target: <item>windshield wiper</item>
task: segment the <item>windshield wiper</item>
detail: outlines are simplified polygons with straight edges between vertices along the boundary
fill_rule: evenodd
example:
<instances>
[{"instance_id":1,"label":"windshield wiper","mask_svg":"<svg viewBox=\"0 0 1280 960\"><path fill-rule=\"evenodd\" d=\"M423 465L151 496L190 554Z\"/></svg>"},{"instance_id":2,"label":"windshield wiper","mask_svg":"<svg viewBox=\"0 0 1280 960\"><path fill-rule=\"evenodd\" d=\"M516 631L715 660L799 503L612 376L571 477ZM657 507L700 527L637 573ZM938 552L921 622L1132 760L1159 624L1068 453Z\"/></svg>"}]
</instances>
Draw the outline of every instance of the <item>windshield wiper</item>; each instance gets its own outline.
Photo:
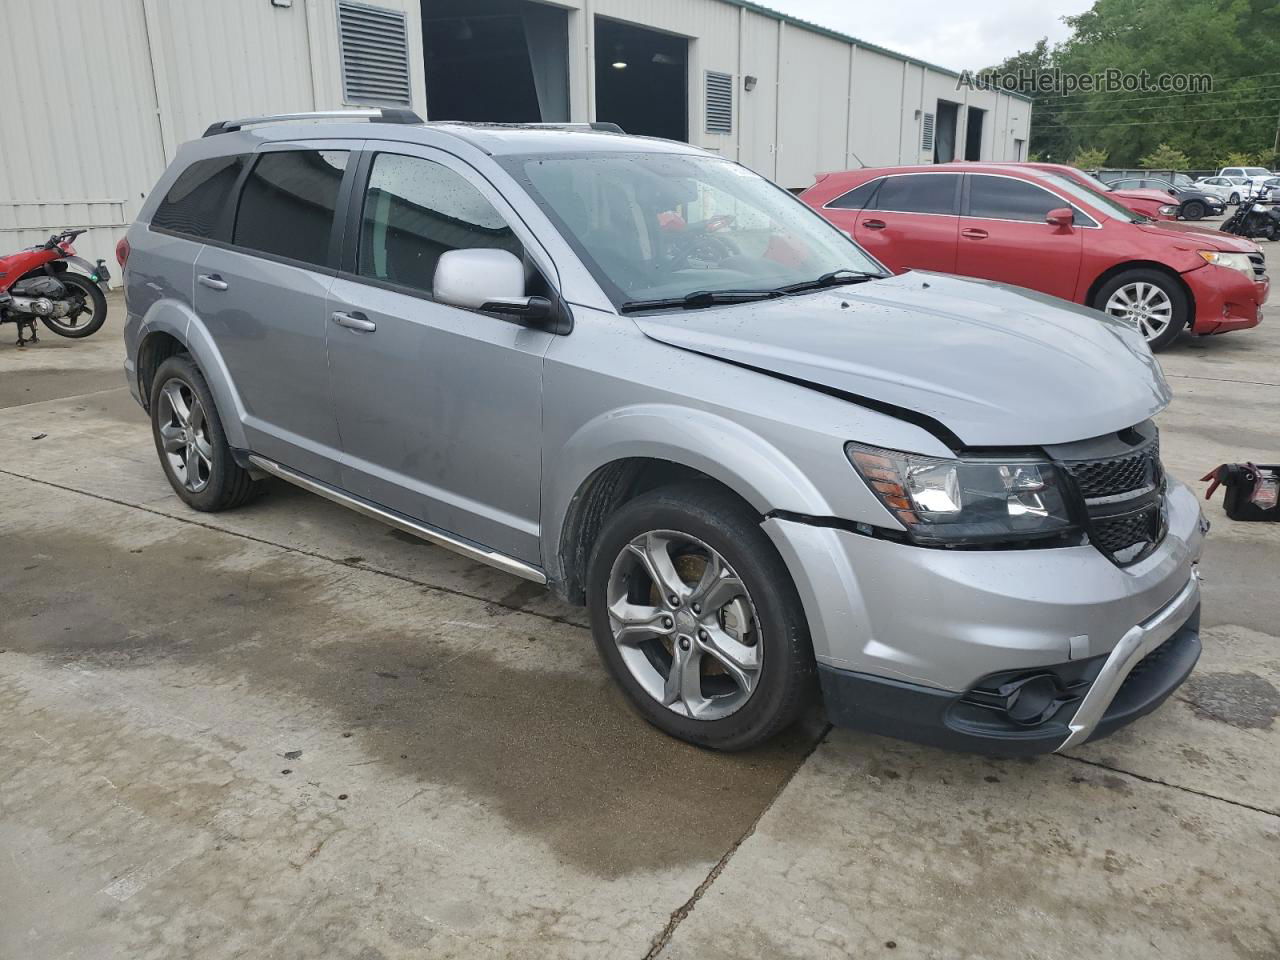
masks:
<instances>
[{"instance_id":1,"label":"windshield wiper","mask_svg":"<svg viewBox=\"0 0 1280 960\"><path fill-rule=\"evenodd\" d=\"M788 285L777 288L777 292L783 294L790 294L825 288L833 286L859 283L883 278L882 274L843 268L826 273L815 279Z\"/></svg>"},{"instance_id":2,"label":"windshield wiper","mask_svg":"<svg viewBox=\"0 0 1280 960\"><path fill-rule=\"evenodd\" d=\"M619 311L623 313L635 312L645 310L678 308L685 309L706 307L715 305L743 303L775 298L783 294L781 290L705 290L692 292L682 297L674 298L628 301L619 306Z\"/></svg>"}]
</instances>

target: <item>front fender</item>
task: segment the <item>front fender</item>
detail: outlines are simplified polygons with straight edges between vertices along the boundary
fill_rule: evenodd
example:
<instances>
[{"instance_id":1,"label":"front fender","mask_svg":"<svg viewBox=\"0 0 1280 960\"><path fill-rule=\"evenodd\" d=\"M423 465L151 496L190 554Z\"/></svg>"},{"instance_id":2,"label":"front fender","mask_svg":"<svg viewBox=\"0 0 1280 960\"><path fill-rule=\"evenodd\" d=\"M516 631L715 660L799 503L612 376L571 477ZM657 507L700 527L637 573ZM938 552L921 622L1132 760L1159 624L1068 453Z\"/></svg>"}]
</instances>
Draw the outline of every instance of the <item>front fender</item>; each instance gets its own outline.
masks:
<instances>
[{"instance_id":1,"label":"front fender","mask_svg":"<svg viewBox=\"0 0 1280 960\"><path fill-rule=\"evenodd\" d=\"M586 483L600 468L620 460L639 458L668 461L703 472L735 492L762 515L777 510L820 516L833 515L833 508L805 473L772 442L745 427L712 412L667 404L641 404L604 413L583 424L567 441L553 463L548 463L544 473L544 513L542 555L554 579L562 575L560 556L561 536L574 501Z\"/></svg>"},{"instance_id":2,"label":"front fender","mask_svg":"<svg viewBox=\"0 0 1280 960\"><path fill-rule=\"evenodd\" d=\"M159 300L152 304L143 317L137 340L140 348L150 334L166 333L182 343L203 375L212 393L228 444L235 449L248 449L244 428L245 409L222 357L203 322L187 305L175 300Z\"/></svg>"}]
</instances>

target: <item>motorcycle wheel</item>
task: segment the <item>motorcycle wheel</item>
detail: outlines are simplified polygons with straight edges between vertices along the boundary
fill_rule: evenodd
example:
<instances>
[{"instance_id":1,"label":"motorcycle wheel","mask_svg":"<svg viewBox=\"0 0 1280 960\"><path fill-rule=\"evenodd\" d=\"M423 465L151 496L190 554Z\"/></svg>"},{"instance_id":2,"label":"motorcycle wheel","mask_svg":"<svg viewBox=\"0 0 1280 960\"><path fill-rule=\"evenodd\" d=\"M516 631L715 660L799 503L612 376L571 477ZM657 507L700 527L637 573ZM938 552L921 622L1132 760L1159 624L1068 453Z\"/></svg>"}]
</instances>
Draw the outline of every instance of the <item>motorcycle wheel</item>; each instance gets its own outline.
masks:
<instances>
[{"instance_id":1,"label":"motorcycle wheel","mask_svg":"<svg viewBox=\"0 0 1280 960\"><path fill-rule=\"evenodd\" d=\"M76 273L66 272L57 277L67 290L67 299L80 302L71 315L62 318L42 317L43 323L54 333L64 337L75 339L88 337L100 329L107 319L107 305L105 296L98 285L88 278Z\"/></svg>"}]
</instances>

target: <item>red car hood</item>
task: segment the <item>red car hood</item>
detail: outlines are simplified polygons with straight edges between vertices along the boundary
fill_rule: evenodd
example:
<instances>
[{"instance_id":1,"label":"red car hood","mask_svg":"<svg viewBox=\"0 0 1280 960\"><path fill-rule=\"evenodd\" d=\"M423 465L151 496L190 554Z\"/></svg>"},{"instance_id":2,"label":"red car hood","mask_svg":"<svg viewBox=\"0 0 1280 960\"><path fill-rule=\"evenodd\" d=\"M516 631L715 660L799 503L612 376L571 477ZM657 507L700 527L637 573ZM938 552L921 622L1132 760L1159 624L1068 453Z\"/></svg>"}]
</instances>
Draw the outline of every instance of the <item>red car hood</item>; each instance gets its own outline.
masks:
<instances>
[{"instance_id":1,"label":"red car hood","mask_svg":"<svg viewBox=\"0 0 1280 960\"><path fill-rule=\"evenodd\" d=\"M1178 200L1164 191L1153 189L1134 188L1136 189L1111 190L1109 194L1122 200L1127 199L1141 200L1149 202L1157 202L1161 204L1170 204L1177 205Z\"/></svg>"},{"instance_id":2,"label":"red car hood","mask_svg":"<svg viewBox=\"0 0 1280 960\"><path fill-rule=\"evenodd\" d=\"M1247 239L1195 224L1172 221L1160 221L1152 223L1143 223L1135 225L1141 230L1161 236L1176 235L1178 239L1185 241L1187 250L1209 249L1225 252L1256 253L1260 249L1256 243Z\"/></svg>"}]
</instances>

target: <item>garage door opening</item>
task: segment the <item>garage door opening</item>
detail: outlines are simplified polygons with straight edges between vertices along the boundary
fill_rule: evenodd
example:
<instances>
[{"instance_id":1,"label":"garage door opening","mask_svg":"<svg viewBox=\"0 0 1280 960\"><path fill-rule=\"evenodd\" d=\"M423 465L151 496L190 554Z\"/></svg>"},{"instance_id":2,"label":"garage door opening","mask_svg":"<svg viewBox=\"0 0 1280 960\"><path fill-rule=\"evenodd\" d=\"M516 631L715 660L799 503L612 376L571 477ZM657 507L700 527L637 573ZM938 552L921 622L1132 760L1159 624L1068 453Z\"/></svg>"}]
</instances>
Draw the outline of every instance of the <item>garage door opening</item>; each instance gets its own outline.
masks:
<instances>
[{"instance_id":1,"label":"garage door opening","mask_svg":"<svg viewBox=\"0 0 1280 960\"><path fill-rule=\"evenodd\" d=\"M986 111L975 107L969 107L967 115L965 161L981 161L984 116Z\"/></svg>"},{"instance_id":2,"label":"garage door opening","mask_svg":"<svg viewBox=\"0 0 1280 960\"><path fill-rule=\"evenodd\" d=\"M950 163L956 158L956 139L959 104L939 99L937 103L934 163Z\"/></svg>"},{"instance_id":3,"label":"garage door opening","mask_svg":"<svg viewBox=\"0 0 1280 960\"><path fill-rule=\"evenodd\" d=\"M427 110L429 119L492 122L567 122L569 118L568 95L568 45L567 12L563 9L523 0L422 0L423 37Z\"/></svg>"},{"instance_id":4,"label":"garage door opening","mask_svg":"<svg viewBox=\"0 0 1280 960\"><path fill-rule=\"evenodd\" d=\"M687 113L688 41L684 38L598 17L595 21L595 40L596 120L616 123L628 133L688 141Z\"/></svg>"}]
</instances>

